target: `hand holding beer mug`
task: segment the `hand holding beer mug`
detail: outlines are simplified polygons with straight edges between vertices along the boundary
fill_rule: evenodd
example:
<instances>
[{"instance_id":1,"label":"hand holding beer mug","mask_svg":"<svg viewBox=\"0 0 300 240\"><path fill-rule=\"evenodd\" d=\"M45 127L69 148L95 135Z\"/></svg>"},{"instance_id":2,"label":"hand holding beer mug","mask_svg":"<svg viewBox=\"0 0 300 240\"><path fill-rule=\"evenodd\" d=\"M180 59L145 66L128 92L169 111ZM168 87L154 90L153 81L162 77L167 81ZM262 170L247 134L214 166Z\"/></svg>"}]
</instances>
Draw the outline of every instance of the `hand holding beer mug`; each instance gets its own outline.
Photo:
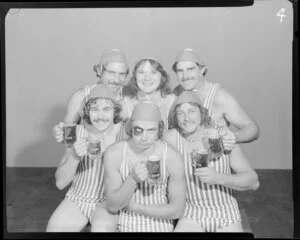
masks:
<instances>
[{"instance_id":1,"label":"hand holding beer mug","mask_svg":"<svg viewBox=\"0 0 300 240\"><path fill-rule=\"evenodd\" d=\"M101 143L100 138L94 137L89 137L88 140L88 149L87 151L89 158L94 159L100 156L101 152Z\"/></svg>"},{"instance_id":2,"label":"hand holding beer mug","mask_svg":"<svg viewBox=\"0 0 300 240\"><path fill-rule=\"evenodd\" d=\"M236 137L234 133L228 129L226 131L220 132L220 136L221 134L224 150L224 152L229 154L234 148L236 144Z\"/></svg>"},{"instance_id":3,"label":"hand holding beer mug","mask_svg":"<svg viewBox=\"0 0 300 240\"><path fill-rule=\"evenodd\" d=\"M194 171L199 168L208 167L208 164L210 159L210 155L208 149L194 149L191 153L192 165L194 169Z\"/></svg>"},{"instance_id":4,"label":"hand holding beer mug","mask_svg":"<svg viewBox=\"0 0 300 240\"><path fill-rule=\"evenodd\" d=\"M73 148L76 155L80 158L86 155L87 155L87 143L86 139L81 139L77 140L73 145Z\"/></svg>"},{"instance_id":5,"label":"hand holding beer mug","mask_svg":"<svg viewBox=\"0 0 300 240\"><path fill-rule=\"evenodd\" d=\"M207 129L206 130L206 136L208 140L209 145L212 158L219 158L224 153L224 149L221 136L219 134L217 129L212 127Z\"/></svg>"},{"instance_id":6,"label":"hand holding beer mug","mask_svg":"<svg viewBox=\"0 0 300 240\"><path fill-rule=\"evenodd\" d=\"M64 141L64 132L63 128L64 124L65 123L61 122L60 123L54 126L52 130L53 135L55 138L56 142L61 143Z\"/></svg>"},{"instance_id":7,"label":"hand holding beer mug","mask_svg":"<svg viewBox=\"0 0 300 240\"><path fill-rule=\"evenodd\" d=\"M148 172L148 183L152 185L155 185L160 183L161 179L161 164L160 157L156 155L150 155L147 160L146 165Z\"/></svg>"},{"instance_id":8,"label":"hand holding beer mug","mask_svg":"<svg viewBox=\"0 0 300 240\"><path fill-rule=\"evenodd\" d=\"M64 140L65 146L69 148L72 147L72 146L76 140L76 124L64 124L63 126Z\"/></svg>"}]
</instances>

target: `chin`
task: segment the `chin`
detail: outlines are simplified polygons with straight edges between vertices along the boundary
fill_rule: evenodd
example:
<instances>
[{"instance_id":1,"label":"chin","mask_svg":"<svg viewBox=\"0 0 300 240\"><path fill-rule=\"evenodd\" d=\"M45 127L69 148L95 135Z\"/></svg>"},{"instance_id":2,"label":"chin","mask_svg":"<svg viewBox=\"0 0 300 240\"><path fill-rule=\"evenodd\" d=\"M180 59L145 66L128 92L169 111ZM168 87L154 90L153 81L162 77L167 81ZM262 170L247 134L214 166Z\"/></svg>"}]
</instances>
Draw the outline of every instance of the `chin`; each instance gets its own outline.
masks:
<instances>
[{"instance_id":1,"label":"chin","mask_svg":"<svg viewBox=\"0 0 300 240\"><path fill-rule=\"evenodd\" d=\"M99 132L103 132L108 129L110 125L102 126L95 126L94 124L94 126Z\"/></svg>"}]
</instances>

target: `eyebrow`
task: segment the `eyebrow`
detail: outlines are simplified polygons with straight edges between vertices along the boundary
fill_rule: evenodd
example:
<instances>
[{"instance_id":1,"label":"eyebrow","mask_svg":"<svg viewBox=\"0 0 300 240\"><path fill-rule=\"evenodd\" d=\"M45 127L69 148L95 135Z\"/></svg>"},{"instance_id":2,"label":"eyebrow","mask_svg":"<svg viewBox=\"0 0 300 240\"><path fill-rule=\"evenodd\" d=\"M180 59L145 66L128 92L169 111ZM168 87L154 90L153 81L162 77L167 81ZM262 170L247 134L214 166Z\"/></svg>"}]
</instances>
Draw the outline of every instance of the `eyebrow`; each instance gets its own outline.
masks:
<instances>
[{"instance_id":1,"label":"eyebrow","mask_svg":"<svg viewBox=\"0 0 300 240\"><path fill-rule=\"evenodd\" d=\"M143 128L138 126L134 126L133 128L137 128L144 131L155 130L158 128L156 127L145 129Z\"/></svg>"},{"instance_id":2,"label":"eyebrow","mask_svg":"<svg viewBox=\"0 0 300 240\"><path fill-rule=\"evenodd\" d=\"M105 70L112 73L125 74L126 74L126 71L122 72L124 71L120 72L116 72L116 71L105 68Z\"/></svg>"}]
</instances>

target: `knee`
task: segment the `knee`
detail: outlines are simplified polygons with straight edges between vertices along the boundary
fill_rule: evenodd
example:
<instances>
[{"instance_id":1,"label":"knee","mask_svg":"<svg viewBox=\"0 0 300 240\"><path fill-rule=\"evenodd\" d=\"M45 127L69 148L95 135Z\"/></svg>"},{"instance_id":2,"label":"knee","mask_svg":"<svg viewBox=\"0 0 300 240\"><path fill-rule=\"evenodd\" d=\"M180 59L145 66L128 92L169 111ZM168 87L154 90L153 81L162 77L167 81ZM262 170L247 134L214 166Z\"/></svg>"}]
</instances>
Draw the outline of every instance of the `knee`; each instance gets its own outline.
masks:
<instances>
[{"instance_id":1,"label":"knee","mask_svg":"<svg viewBox=\"0 0 300 240\"><path fill-rule=\"evenodd\" d=\"M117 224L114 222L109 222L99 221L97 222L92 222L91 225L91 232L115 232L117 227Z\"/></svg>"}]
</instances>

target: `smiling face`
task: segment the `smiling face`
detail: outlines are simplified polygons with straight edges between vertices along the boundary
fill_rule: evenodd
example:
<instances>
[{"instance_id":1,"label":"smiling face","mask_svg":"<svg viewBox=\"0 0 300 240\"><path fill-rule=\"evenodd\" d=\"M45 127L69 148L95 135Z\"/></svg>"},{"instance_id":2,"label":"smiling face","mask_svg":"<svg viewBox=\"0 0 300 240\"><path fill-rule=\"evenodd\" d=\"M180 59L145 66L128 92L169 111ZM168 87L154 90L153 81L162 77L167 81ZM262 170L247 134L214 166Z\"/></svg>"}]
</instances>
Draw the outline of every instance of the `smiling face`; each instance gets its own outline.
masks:
<instances>
[{"instance_id":1,"label":"smiling face","mask_svg":"<svg viewBox=\"0 0 300 240\"><path fill-rule=\"evenodd\" d=\"M132 139L136 146L142 149L145 149L149 147L157 140L158 136L158 122L150 121L133 121L132 126Z\"/></svg>"},{"instance_id":2,"label":"smiling face","mask_svg":"<svg viewBox=\"0 0 300 240\"><path fill-rule=\"evenodd\" d=\"M191 134L195 132L197 130L201 123L201 115L199 107L195 104L187 103L183 103L176 108L176 116L178 124L179 127L184 134Z\"/></svg>"},{"instance_id":3,"label":"smiling face","mask_svg":"<svg viewBox=\"0 0 300 240\"><path fill-rule=\"evenodd\" d=\"M110 62L104 66L103 69L101 77L101 81L107 86L115 93L124 85L126 79L127 73L127 68L125 64L123 63L114 62Z\"/></svg>"},{"instance_id":4,"label":"smiling face","mask_svg":"<svg viewBox=\"0 0 300 240\"><path fill-rule=\"evenodd\" d=\"M176 73L178 80L180 84L184 89L185 90L189 91L194 89L197 84L203 79L203 74L198 65L194 62L188 61L184 61L186 62L178 62L176 66Z\"/></svg>"},{"instance_id":5,"label":"smiling face","mask_svg":"<svg viewBox=\"0 0 300 240\"><path fill-rule=\"evenodd\" d=\"M149 61L146 61L141 63L141 65L137 68L136 73L136 80L138 88L142 91L147 94L149 94L157 90L160 85L162 77L162 74L157 69L153 67Z\"/></svg>"},{"instance_id":6,"label":"smiling face","mask_svg":"<svg viewBox=\"0 0 300 240\"><path fill-rule=\"evenodd\" d=\"M114 115L114 105L112 101L108 99L99 98L94 101L93 100L90 104L89 112L89 116L91 123L98 131L102 132L109 128L113 123Z\"/></svg>"}]
</instances>

